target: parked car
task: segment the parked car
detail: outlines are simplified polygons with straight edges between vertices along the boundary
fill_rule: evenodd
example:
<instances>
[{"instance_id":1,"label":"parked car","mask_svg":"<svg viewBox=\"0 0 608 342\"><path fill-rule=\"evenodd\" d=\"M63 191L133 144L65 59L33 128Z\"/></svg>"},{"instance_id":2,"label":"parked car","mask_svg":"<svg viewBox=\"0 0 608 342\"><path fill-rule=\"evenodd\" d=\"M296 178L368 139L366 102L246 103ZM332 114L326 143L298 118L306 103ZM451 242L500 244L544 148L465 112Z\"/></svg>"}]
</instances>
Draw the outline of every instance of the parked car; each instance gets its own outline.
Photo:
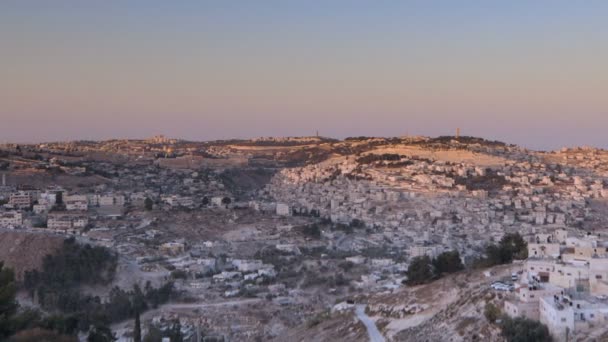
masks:
<instances>
[{"instance_id":1,"label":"parked car","mask_svg":"<svg viewBox=\"0 0 608 342\"><path fill-rule=\"evenodd\" d=\"M501 282L495 282L490 285L491 288L498 291L512 291L514 290L514 286L512 285L505 284Z\"/></svg>"}]
</instances>

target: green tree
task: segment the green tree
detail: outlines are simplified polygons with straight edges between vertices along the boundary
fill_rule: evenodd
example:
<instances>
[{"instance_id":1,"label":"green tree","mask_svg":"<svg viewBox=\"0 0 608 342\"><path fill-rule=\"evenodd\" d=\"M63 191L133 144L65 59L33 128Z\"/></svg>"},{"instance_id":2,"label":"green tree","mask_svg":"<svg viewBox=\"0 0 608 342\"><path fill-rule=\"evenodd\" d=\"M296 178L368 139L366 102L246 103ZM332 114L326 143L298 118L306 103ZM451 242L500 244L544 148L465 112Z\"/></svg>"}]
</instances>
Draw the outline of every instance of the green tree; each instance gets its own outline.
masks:
<instances>
[{"instance_id":1,"label":"green tree","mask_svg":"<svg viewBox=\"0 0 608 342\"><path fill-rule=\"evenodd\" d=\"M171 342L183 342L183 336L181 332L181 324L178 318L172 322L172 323L171 327L165 331L163 335L170 338Z\"/></svg>"},{"instance_id":2,"label":"green tree","mask_svg":"<svg viewBox=\"0 0 608 342\"><path fill-rule=\"evenodd\" d=\"M523 238L520 234L516 232L516 233L507 234L501 239L500 244L500 248L505 251L505 254L509 255L511 259L509 262L515 259L521 260L527 258L527 244Z\"/></svg>"},{"instance_id":3,"label":"green tree","mask_svg":"<svg viewBox=\"0 0 608 342\"><path fill-rule=\"evenodd\" d=\"M224 197L221 202L226 206L230 204L233 201L228 197Z\"/></svg>"},{"instance_id":4,"label":"green tree","mask_svg":"<svg viewBox=\"0 0 608 342\"><path fill-rule=\"evenodd\" d=\"M163 336L162 332L158 328L154 326L150 326L146 335L143 340L143 342L161 342L163 337Z\"/></svg>"},{"instance_id":5,"label":"green tree","mask_svg":"<svg viewBox=\"0 0 608 342\"><path fill-rule=\"evenodd\" d=\"M506 264L510 263L515 259L526 259L528 253L527 248L527 244L519 233L514 233L510 234L506 234L497 245L495 244L491 244L486 247L486 259L481 259L477 262L477 266L486 267L501 264Z\"/></svg>"},{"instance_id":6,"label":"green tree","mask_svg":"<svg viewBox=\"0 0 608 342\"><path fill-rule=\"evenodd\" d=\"M502 335L509 342L550 342L552 340L547 327L540 322L521 317L519 317L514 319L504 316L501 323Z\"/></svg>"},{"instance_id":7,"label":"green tree","mask_svg":"<svg viewBox=\"0 0 608 342\"><path fill-rule=\"evenodd\" d=\"M445 273L453 273L464 269L464 265L463 265L458 251L449 251L441 254L435 259L433 261L433 267L434 265L436 275L439 276Z\"/></svg>"},{"instance_id":8,"label":"green tree","mask_svg":"<svg viewBox=\"0 0 608 342\"><path fill-rule=\"evenodd\" d=\"M141 331L141 327L139 310L136 307L135 312L135 317L134 336L134 342L142 342Z\"/></svg>"},{"instance_id":9,"label":"green tree","mask_svg":"<svg viewBox=\"0 0 608 342\"><path fill-rule=\"evenodd\" d=\"M302 226L301 231L305 236L317 239L321 239L322 234L321 230L317 224L312 224L310 225Z\"/></svg>"},{"instance_id":10,"label":"green tree","mask_svg":"<svg viewBox=\"0 0 608 342\"><path fill-rule=\"evenodd\" d=\"M96 325L91 329L87 338L87 342L112 342L117 340L115 336L112 332L110 328L104 325Z\"/></svg>"},{"instance_id":11,"label":"green tree","mask_svg":"<svg viewBox=\"0 0 608 342\"><path fill-rule=\"evenodd\" d=\"M2 340L11 334L13 329L12 319L17 310L18 305L15 299L16 289L15 279L13 269L5 268L3 262L0 262L0 340Z\"/></svg>"},{"instance_id":12,"label":"green tree","mask_svg":"<svg viewBox=\"0 0 608 342\"><path fill-rule=\"evenodd\" d=\"M413 258L410 264L406 273L407 277L406 284L411 285L418 285L430 282L434 279L433 268L431 258L425 255Z\"/></svg>"},{"instance_id":13,"label":"green tree","mask_svg":"<svg viewBox=\"0 0 608 342\"><path fill-rule=\"evenodd\" d=\"M145 210L150 211L153 209L153 202L150 198L146 198L144 201L144 204Z\"/></svg>"},{"instance_id":14,"label":"green tree","mask_svg":"<svg viewBox=\"0 0 608 342\"><path fill-rule=\"evenodd\" d=\"M487 303L485 306L484 311L484 315L489 322L493 324L500 317L501 313L500 309L498 307L491 303Z\"/></svg>"}]
</instances>

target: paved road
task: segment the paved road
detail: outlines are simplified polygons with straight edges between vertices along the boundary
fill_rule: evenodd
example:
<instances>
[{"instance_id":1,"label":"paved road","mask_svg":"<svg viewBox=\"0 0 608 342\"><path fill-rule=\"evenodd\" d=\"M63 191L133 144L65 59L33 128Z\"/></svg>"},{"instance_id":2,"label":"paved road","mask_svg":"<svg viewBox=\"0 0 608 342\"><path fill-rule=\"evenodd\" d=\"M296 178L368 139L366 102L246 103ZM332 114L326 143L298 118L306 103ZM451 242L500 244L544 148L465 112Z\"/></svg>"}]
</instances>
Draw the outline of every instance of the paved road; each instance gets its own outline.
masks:
<instances>
[{"instance_id":1,"label":"paved road","mask_svg":"<svg viewBox=\"0 0 608 342\"><path fill-rule=\"evenodd\" d=\"M364 324L366 328L371 342L385 342L384 338L377 328L375 324L371 319L365 312L366 305L356 305L356 315L359 320Z\"/></svg>"},{"instance_id":2,"label":"paved road","mask_svg":"<svg viewBox=\"0 0 608 342\"><path fill-rule=\"evenodd\" d=\"M257 298L248 299L231 301L213 303L203 303L181 304L166 304L161 306L161 308L166 309L196 309L212 307L217 307L239 305L243 305L256 303L262 300Z\"/></svg>"}]
</instances>

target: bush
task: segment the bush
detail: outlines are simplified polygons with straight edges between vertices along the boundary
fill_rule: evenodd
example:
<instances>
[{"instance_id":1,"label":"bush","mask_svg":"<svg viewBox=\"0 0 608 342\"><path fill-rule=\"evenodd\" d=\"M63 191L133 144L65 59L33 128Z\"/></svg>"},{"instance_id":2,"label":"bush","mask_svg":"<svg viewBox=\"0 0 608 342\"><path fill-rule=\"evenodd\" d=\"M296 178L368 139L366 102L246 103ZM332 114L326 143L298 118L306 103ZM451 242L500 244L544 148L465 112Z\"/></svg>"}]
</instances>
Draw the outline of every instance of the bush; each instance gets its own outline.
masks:
<instances>
[{"instance_id":1,"label":"bush","mask_svg":"<svg viewBox=\"0 0 608 342\"><path fill-rule=\"evenodd\" d=\"M324 321L330 318L330 312L327 310L317 314L313 317L307 322L307 328L311 328L318 325Z\"/></svg>"},{"instance_id":2,"label":"bush","mask_svg":"<svg viewBox=\"0 0 608 342\"><path fill-rule=\"evenodd\" d=\"M144 204L145 210L150 211L153 209L153 204L154 204L152 200L151 199L147 197L144 202Z\"/></svg>"},{"instance_id":3,"label":"bush","mask_svg":"<svg viewBox=\"0 0 608 342\"><path fill-rule=\"evenodd\" d=\"M484 311L484 315L487 320L491 323L494 324L501 314L501 310L498 307L491 303L487 303L485 306Z\"/></svg>"},{"instance_id":4,"label":"bush","mask_svg":"<svg viewBox=\"0 0 608 342\"><path fill-rule=\"evenodd\" d=\"M460 256L458 251L449 251L441 254L435 259L425 256L417 257L413 258L407 271L406 274L408 278L404 283L408 285L418 285L430 282L440 278L443 274L456 272L464 269L464 266L461 261Z\"/></svg>"},{"instance_id":5,"label":"bush","mask_svg":"<svg viewBox=\"0 0 608 342\"><path fill-rule=\"evenodd\" d=\"M317 224L311 224L313 225L308 225L301 228L301 231L305 236L317 239L321 239L321 230Z\"/></svg>"},{"instance_id":6,"label":"bush","mask_svg":"<svg viewBox=\"0 0 608 342\"><path fill-rule=\"evenodd\" d=\"M171 272L171 277L174 279L187 279L188 275L186 271L182 270L175 270Z\"/></svg>"},{"instance_id":7,"label":"bush","mask_svg":"<svg viewBox=\"0 0 608 342\"><path fill-rule=\"evenodd\" d=\"M546 326L540 322L521 317L513 319L504 316L501 323L502 335L509 342L550 342L552 339Z\"/></svg>"},{"instance_id":8,"label":"bush","mask_svg":"<svg viewBox=\"0 0 608 342\"><path fill-rule=\"evenodd\" d=\"M344 261L337 265L345 272L348 272L353 268L355 264L349 261Z\"/></svg>"},{"instance_id":9,"label":"bush","mask_svg":"<svg viewBox=\"0 0 608 342\"><path fill-rule=\"evenodd\" d=\"M486 257L476 261L476 266L481 267L488 267L496 265L512 263L511 262L515 259L519 260L526 259L528 255L527 248L527 244L519 233L514 233L510 234L506 234L501 240L498 245L494 244L491 244L486 247Z\"/></svg>"},{"instance_id":10,"label":"bush","mask_svg":"<svg viewBox=\"0 0 608 342\"><path fill-rule=\"evenodd\" d=\"M407 277L406 284L411 285L418 285L427 283L435 279L434 275L432 263L430 257L426 256L421 256L413 258L410 264L406 273Z\"/></svg>"},{"instance_id":11,"label":"bush","mask_svg":"<svg viewBox=\"0 0 608 342\"><path fill-rule=\"evenodd\" d=\"M458 251L449 251L441 254L435 259L433 260L433 264L435 268L435 272L437 276L446 273L453 273L464 269L464 265L463 265Z\"/></svg>"}]
</instances>

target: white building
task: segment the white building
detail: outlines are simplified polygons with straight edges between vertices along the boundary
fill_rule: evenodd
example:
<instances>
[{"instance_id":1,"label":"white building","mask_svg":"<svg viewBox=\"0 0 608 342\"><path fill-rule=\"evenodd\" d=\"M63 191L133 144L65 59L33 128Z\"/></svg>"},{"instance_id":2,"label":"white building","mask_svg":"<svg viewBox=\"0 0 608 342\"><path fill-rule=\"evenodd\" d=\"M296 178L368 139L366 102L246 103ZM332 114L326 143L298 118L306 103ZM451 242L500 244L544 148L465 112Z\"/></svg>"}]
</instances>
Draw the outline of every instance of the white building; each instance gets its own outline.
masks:
<instances>
[{"instance_id":1,"label":"white building","mask_svg":"<svg viewBox=\"0 0 608 342\"><path fill-rule=\"evenodd\" d=\"M194 202L192 198L191 197L172 195L173 196L168 196L163 198L163 201L170 205L172 207L186 207L190 208L194 206Z\"/></svg>"},{"instance_id":2,"label":"white building","mask_svg":"<svg viewBox=\"0 0 608 342\"><path fill-rule=\"evenodd\" d=\"M282 216L289 216L291 213L290 207L286 204L281 203L277 203L276 208L276 214Z\"/></svg>"},{"instance_id":3,"label":"white building","mask_svg":"<svg viewBox=\"0 0 608 342\"><path fill-rule=\"evenodd\" d=\"M84 229L88 224L88 217L86 213L73 211L71 212L52 212L48 214L47 221L47 227L48 229L64 231L71 231Z\"/></svg>"},{"instance_id":4,"label":"white building","mask_svg":"<svg viewBox=\"0 0 608 342\"><path fill-rule=\"evenodd\" d=\"M67 210L72 211L87 211L88 209L88 199L86 195L69 195L71 196L66 196L63 201L64 201Z\"/></svg>"},{"instance_id":5,"label":"white building","mask_svg":"<svg viewBox=\"0 0 608 342\"><path fill-rule=\"evenodd\" d=\"M125 202L125 197L121 195L104 195L99 197L99 206L124 206Z\"/></svg>"},{"instance_id":6,"label":"white building","mask_svg":"<svg viewBox=\"0 0 608 342\"><path fill-rule=\"evenodd\" d=\"M9 200L9 204L18 209L29 209L32 203L32 199L31 195L27 192L19 191L21 192L12 193L10 196Z\"/></svg>"},{"instance_id":7,"label":"white building","mask_svg":"<svg viewBox=\"0 0 608 342\"><path fill-rule=\"evenodd\" d=\"M15 228L21 226L22 226L23 222L22 214L20 212L14 211L11 211L7 212L0 212L0 228Z\"/></svg>"}]
</instances>

